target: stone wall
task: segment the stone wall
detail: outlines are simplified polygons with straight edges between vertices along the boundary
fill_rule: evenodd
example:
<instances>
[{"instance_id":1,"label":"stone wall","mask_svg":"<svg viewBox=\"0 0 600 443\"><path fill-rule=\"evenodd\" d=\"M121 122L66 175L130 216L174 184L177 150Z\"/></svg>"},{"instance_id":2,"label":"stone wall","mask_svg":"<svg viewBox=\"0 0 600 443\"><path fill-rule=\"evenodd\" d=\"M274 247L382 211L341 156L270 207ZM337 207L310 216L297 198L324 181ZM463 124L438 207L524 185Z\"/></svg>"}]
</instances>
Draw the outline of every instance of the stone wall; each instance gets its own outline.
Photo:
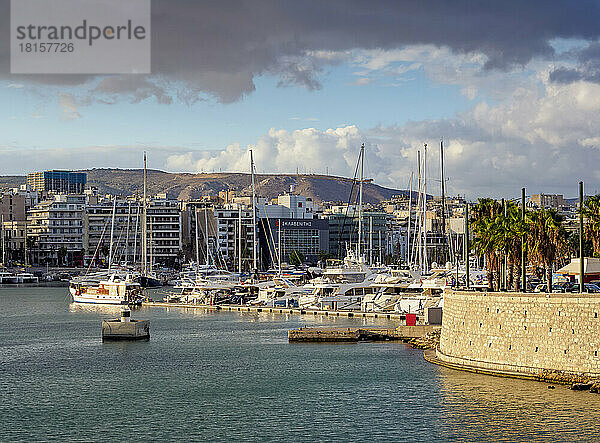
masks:
<instances>
[{"instance_id":1,"label":"stone wall","mask_svg":"<svg viewBox=\"0 0 600 443\"><path fill-rule=\"evenodd\" d=\"M537 374L544 370L560 371L591 376L600 376L600 297L592 295L564 294L485 293L473 292L447 292L444 297L443 320L442 331L437 356L441 360L451 364L504 373Z\"/></svg>"}]
</instances>

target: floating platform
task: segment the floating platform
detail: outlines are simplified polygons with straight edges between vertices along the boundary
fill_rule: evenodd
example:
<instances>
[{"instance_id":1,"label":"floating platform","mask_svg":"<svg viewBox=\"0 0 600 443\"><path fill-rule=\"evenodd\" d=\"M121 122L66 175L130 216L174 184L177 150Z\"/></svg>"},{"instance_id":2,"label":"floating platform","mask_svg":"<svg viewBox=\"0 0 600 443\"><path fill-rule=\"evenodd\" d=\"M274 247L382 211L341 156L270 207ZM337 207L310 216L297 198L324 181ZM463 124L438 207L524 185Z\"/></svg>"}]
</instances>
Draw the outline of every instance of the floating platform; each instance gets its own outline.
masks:
<instances>
[{"instance_id":1,"label":"floating platform","mask_svg":"<svg viewBox=\"0 0 600 443\"><path fill-rule=\"evenodd\" d=\"M349 310L345 311L307 309L301 308L279 307L263 306L241 305L225 304L219 305L193 304L164 302L144 301L142 305L146 307L158 307L194 309L201 309L211 311L227 311L268 313L321 316L359 318L373 318L393 320L406 321L406 314L395 312L373 312L353 311ZM416 316L416 322L423 321L422 317Z\"/></svg>"},{"instance_id":2,"label":"floating platform","mask_svg":"<svg viewBox=\"0 0 600 443\"><path fill-rule=\"evenodd\" d=\"M128 340L148 340L150 337L150 324L149 320L132 320L130 317L130 310L123 310L120 319L106 320L102 321L102 340L105 341Z\"/></svg>"},{"instance_id":3,"label":"floating platform","mask_svg":"<svg viewBox=\"0 0 600 443\"><path fill-rule=\"evenodd\" d=\"M426 325L406 326L402 325L396 328L302 328L288 331L288 340L291 342L345 342L399 340L405 341L425 336L427 334L440 329L440 326L432 325Z\"/></svg>"}]
</instances>

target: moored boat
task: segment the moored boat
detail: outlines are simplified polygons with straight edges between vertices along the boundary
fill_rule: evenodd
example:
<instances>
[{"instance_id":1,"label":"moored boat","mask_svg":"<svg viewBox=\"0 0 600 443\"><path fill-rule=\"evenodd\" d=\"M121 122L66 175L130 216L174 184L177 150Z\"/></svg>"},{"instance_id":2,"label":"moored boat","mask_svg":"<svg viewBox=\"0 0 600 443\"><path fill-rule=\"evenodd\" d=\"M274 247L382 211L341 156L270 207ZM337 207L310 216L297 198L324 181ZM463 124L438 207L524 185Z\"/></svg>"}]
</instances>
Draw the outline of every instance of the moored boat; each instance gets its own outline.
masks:
<instances>
[{"instance_id":1,"label":"moored boat","mask_svg":"<svg viewBox=\"0 0 600 443\"><path fill-rule=\"evenodd\" d=\"M114 275L107 280L100 280L96 281L92 280L72 280L69 287L70 293L75 303L111 304L114 305L140 305L143 299L143 291L141 285L128 278L121 279Z\"/></svg>"}]
</instances>

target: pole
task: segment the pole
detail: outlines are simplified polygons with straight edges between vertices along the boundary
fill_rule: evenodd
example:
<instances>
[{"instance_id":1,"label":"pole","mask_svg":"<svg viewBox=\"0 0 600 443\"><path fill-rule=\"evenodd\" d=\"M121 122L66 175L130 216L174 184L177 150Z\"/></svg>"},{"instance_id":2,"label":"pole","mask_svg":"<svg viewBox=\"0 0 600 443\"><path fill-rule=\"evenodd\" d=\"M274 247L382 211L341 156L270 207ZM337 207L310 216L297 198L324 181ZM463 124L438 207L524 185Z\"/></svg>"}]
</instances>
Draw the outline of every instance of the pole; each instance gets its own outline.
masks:
<instances>
[{"instance_id":1,"label":"pole","mask_svg":"<svg viewBox=\"0 0 600 443\"><path fill-rule=\"evenodd\" d=\"M242 268L242 209L240 204L238 207L239 214L238 215L238 227L239 225L238 233L239 237L238 244L238 269L240 277L240 282L241 280Z\"/></svg>"},{"instance_id":2,"label":"pole","mask_svg":"<svg viewBox=\"0 0 600 443\"><path fill-rule=\"evenodd\" d=\"M521 261L521 265L522 281L521 288L522 292L527 292L526 281L526 244L525 239L526 241L525 235L522 236ZM521 218L523 225L525 222L525 210L526 212L525 203L525 188L522 188L522 196L521 200L522 208Z\"/></svg>"},{"instance_id":3,"label":"pole","mask_svg":"<svg viewBox=\"0 0 600 443\"><path fill-rule=\"evenodd\" d=\"M584 263L585 259L584 248L583 228L584 230L583 217L584 191L583 181L579 181L579 201L580 205L579 224L579 238L580 260L580 266L579 270L580 276L580 292L583 293L584 291Z\"/></svg>"},{"instance_id":4,"label":"pole","mask_svg":"<svg viewBox=\"0 0 600 443\"><path fill-rule=\"evenodd\" d=\"M137 235L137 231L139 223L140 215L140 210L139 203L136 210L136 222L135 227L134 242L133 259L135 263L137 259L137 239L138 239Z\"/></svg>"},{"instance_id":5,"label":"pole","mask_svg":"<svg viewBox=\"0 0 600 443\"><path fill-rule=\"evenodd\" d=\"M364 154L364 142L361 146L360 155L361 167L360 174L359 197L359 209L358 232L358 245L357 252L359 263L361 259L361 253L362 231L362 210L363 192Z\"/></svg>"},{"instance_id":6,"label":"pole","mask_svg":"<svg viewBox=\"0 0 600 443\"><path fill-rule=\"evenodd\" d=\"M253 151L250 149L251 171L252 197L252 222L253 236L252 240L253 244L253 271L256 275L257 271L257 261L256 238L256 208L255 191L254 170Z\"/></svg>"},{"instance_id":7,"label":"pole","mask_svg":"<svg viewBox=\"0 0 600 443\"><path fill-rule=\"evenodd\" d=\"M465 208L465 217L464 221L465 225L465 237L464 241L465 255L465 265L466 273L465 277L466 283L466 287L468 290L470 285L469 274L470 268L469 257L470 253L469 236L469 205L466 201Z\"/></svg>"},{"instance_id":8,"label":"pole","mask_svg":"<svg viewBox=\"0 0 600 443\"><path fill-rule=\"evenodd\" d=\"M373 233L372 216L370 216L369 219L369 265L373 264L372 260L373 256L372 252L373 246Z\"/></svg>"},{"instance_id":9,"label":"pole","mask_svg":"<svg viewBox=\"0 0 600 443\"><path fill-rule=\"evenodd\" d=\"M422 243L423 267L424 272L427 272L427 202L426 191L427 187L426 178L427 154L427 144L424 144L423 159L423 176L422 180L423 192L422 198L423 198L422 214L423 222L422 226L423 228L423 239Z\"/></svg>"},{"instance_id":10,"label":"pole","mask_svg":"<svg viewBox=\"0 0 600 443\"><path fill-rule=\"evenodd\" d=\"M207 213L207 209L205 205L204 209L205 219L205 230L204 235L205 233L206 247L206 265L208 269L209 263L209 253L210 255L209 246L208 225ZM208 274L208 270L207 268L207 272Z\"/></svg>"},{"instance_id":11,"label":"pole","mask_svg":"<svg viewBox=\"0 0 600 443\"><path fill-rule=\"evenodd\" d=\"M410 241L411 229L412 207L412 193L413 177L413 173L411 172L409 191L409 205L408 218L407 241L407 253L409 269L411 266L411 256Z\"/></svg>"},{"instance_id":12,"label":"pole","mask_svg":"<svg viewBox=\"0 0 600 443\"><path fill-rule=\"evenodd\" d=\"M109 263L108 272L110 273L112 267L113 249L113 241L114 225L115 221L116 203L116 197L115 197L113 205L112 217L111 226L110 248L109 255Z\"/></svg>"},{"instance_id":13,"label":"pole","mask_svg":"<svg viewBox=\"0 0 600 443\"><path fill-rule=\"evenodd\" d=\"M195 207L195 215L194 219L195 223L195 236L196 258L196 273L199 269L200 258L199 255L199 226L198 213L198 209L199 208Z\"/></svg>"},{"instance_id":14,"label":"pole","mask_svg":"<svg viewBox=\"0 0 600 443\"><path fill-rule=\"evenodd\" d=\"M148 243L147 234L147 209L146 205L147 201L146 189L147 185L146 158L146 152L144 152L143 161L144 166L143 173L143 192L142 233L142 274L143 276L147 275L147 241Z\"/></svg>"},{"instance_id":15,"label":"pole","mask_svg":"<svg viewBox=\"0 0 600 443\"><path fill-rule=\"evenodd\" d=\"M383 263L382 260L382 254L381 235L381 230L379 230L378 233L378 245L379 259L379 263L380 267Z\"/></svg>"},{"instance_id":16,"label":"pole","mask_svg":"<svg viewBox=\"0 0 600 443\"><path fill-rule=\"evenodd\" d=\"M502 291L506 291L507 281L506 282L507 276L507 271L506 266L507 268L506 250L507 249L503 248L502 253L502 272L501 276L502 280L501 284L502 286ZM502 206L503 214L504 218L506 218L507 212L507 205L504 198L502 198Z\"/></svg>"},{"instance_id":17,"label":"pole","mask_svg":"<svg viewBox=\"0 0 600 443\"><path fill-rule=\"evenodd\" d=\"M129 261L129 231L130 227L131 209L131 201L129 201L128 206L128 214L126 231L125 250L125 260L127 264Z\"/></svg>"},{"instance_id":18,"label":"pole","mask_svg":"<svg viewBox=\"0 0 600 443\"><path fill-rule=\"evenodd\" d=\"M2 254L2 266L6 268L5 255L5 239L4 220L4 215L2 215L0 220L1 224L0 229L1 227Z\"/></svg>"},{"instance_id":19,"label":"pole","mask_svg":"<svg viewBox=\"0 0 600 443\"><path fill-rule=\"evenodd\" d=\"M445 193L444 170L444 154L443 139L440 142L440 156L441 168L440 166L441 174L441 195L442 211L441 215L442 221L442 259L445 265L446 257L446 228L445 205ZM458 262L458 255L457 260Z\"/></svg>"},{"instance_id":20,"label":"pole","mask_svg":"<svg viewBox=\"0 0 600 443\"><path fill-rule=\"evenodd\" d=\"M281 219L279 219L278 222L278 256L279 272L279 276L280 278L282 274L281 255Z\"/></svg>"},{"instance_id":21,"label":"pole","mask_svg":"<svg viewBox=\"0 0 600 443\"><path fill-rule=\"evenodd\" d=\"M28 265L28 260L27 241L27 217L25 218L24 229L24 263L27 268Z\"/></svg>"},{"instance_id":22,"label":"pole","mask_svg":"<svg viewBox=\"0 0 600 443\"><path fill-rule=\"evenodd\" d=\"M416 257L419 263L419 270L422 271L423 269L423 259L422 236L422 224L423 218L422 214L423 212L421 206L423 204L422 199L422 185L421 162L421 153L420 149L417 153L417 157L418 165L417 163L418 183L418 201L417 208L418 218L417 218L419 223L418 232L419 233L415 232L417 242L417 246ZM413 244L413 251L415 246Z\"/></svg>"}]
</instances>

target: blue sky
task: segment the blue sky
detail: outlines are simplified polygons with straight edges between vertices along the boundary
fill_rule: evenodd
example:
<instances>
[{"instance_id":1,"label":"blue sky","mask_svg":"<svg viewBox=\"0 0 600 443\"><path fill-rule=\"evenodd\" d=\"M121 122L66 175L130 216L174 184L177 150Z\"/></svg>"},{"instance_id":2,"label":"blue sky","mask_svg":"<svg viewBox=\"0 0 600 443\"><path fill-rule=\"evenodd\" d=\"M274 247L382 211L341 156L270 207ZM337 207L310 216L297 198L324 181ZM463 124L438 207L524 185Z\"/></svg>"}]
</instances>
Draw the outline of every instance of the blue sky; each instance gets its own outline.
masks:
<instances>
[{"instance_id":1,"label":"blue sky","mask_svg":"<svg viewBox=\"0 0 600 443\"><path fill-rule=\"evenodd\" d=\"M416 168L417 152L429 143L428 178L435 179L438 174L440 137L444 139L449 192L470 196L512 196L524 185L529 191L572 195L577 182L584 179L587 189L600 189L600 173L593 165L600 164L600 4L595 0L544 0L489 2L354 0L315 2L307 0L199 2L153 0L152 5L152 74L93 77L81 85L81 78L67 75L32 77L10 75L7 42L0 39L0 174L23 174L30 171L55 168L140 167L143 149L148 151L150 167L175 172L248 171L248 150L253 147L259 171L277 173L310 171L352 176L361 144L366 144L368 175L381 185L397 188L405 187ZM0 29L9 28L7 2L0 3Z\"/></svg>"},{"instance_id":2,"label":"blue sky","mask_svg":"<svg viewBox=\"0 0 600 443\"><path fill-rule=\"evenodd\" d=\"M376 126L401 125L410 120L436 119L449 117L472 106L474 102L463 95L457 85L436 84L425 76L422 69L412 71L405 81L394 83L394 78L380 78L366 85L357 85L356 68L349 63L329 68L319 76L322 86L320 90L309 90L299 85L278 86L279 79L269 74L255 78L256 91L233 103L223 104L212 98L189 105L184 103L160 104L152 98L133 104L123 101L113 104L95 102L86 106L79 106L80 119L65 119L58 101L59 93L79 94L82 88L38 87L14 87L15 82L5 81L0 89L0 101L6 105L0 107L0 144L23 147L66 148L105 145L180 146L192 149L221 149L233 142L252 144L272 127L290 131L311 127L321 130L348 125L370 128ZM12 171L1 171L6 175Z\"/></svg>"}]
</instances>

